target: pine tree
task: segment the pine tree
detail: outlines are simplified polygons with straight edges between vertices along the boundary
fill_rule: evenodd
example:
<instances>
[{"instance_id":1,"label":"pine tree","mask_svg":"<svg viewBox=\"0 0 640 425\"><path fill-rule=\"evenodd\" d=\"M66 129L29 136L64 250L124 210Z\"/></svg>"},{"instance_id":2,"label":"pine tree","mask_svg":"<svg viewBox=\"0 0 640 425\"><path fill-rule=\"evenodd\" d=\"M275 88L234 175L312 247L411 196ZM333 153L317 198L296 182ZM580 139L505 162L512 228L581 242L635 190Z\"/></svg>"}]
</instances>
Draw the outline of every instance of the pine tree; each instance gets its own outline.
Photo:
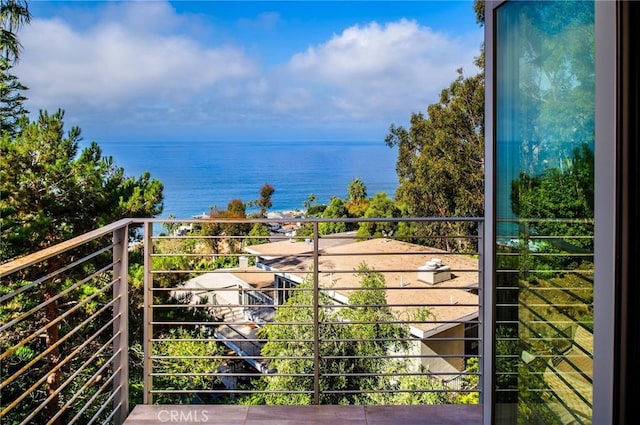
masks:
<instances>
[{"instance_id":1,"label":"pine tree","mask_svg":"<svg viewBox=\"0 0 640 425\"><path fill-rule=\"evenodd\" d=\"M15 135L19 118L23 115L25 115L29 112L24 108L23 103L27 98L21 93L27 89L18 79L15 75L11 74L11 67L5 59L0 59L0 134L7 132L11 135Z\"/></svg>"},{"instance_id":2,"label":"pine tree","mask_svg":"<svg viewBox=\"0 0 640 425\"><path fill-rule=\"evenodd\" d=\"M28 113L22 104L27 98L21 93L28 89L10 72L20 56L20 44L16 34L21 26L30 22L31 17L26 1L12 0L0 0L0 135L7 132L11 135L16 135L19 117Z\"/></svg>"}]
</instances>

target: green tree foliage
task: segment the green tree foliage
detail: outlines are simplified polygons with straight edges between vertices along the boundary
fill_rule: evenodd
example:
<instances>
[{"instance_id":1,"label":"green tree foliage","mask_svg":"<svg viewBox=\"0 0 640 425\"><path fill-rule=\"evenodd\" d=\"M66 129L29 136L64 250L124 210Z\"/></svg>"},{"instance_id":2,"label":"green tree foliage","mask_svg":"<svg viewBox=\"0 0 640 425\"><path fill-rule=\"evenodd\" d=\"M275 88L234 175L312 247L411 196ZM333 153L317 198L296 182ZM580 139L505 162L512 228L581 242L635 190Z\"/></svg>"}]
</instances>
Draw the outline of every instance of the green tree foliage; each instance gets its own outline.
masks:
<instances>
[{"instance_id":1,"label":"green tree foliage","mask_svg":"<svg viewBox=\"0 0 640 425\"><path fill-rule=\"evenodd\" d=\"M348 217L355 218L363 217L369 207L370 201L369 199L363 199L358 201L348 202L344 205L347 209Z\"/></svg>"},{"instance_id":2,"label":"green tree foliage","mask_svg":"<svg viewBox=\"0 0 640 425\"><path fill-rule=\"evenodd\" d=\"M251 228L250 223L236 222L232 221L246 219L246 205L239 199L233 199L228 204L226 210L212 209L210 212L210 217L212 221L200 225L200 234L208 237L205 241L214 254L239 253L242 247L242 240L237 237L247 235ZM231 222L217 221L217 220L232 220Z\"/></svg>"},{"instance_id":3,"label":"green tree foliage","mask_svg":"<svg viewBox=\"0 0 640 425\"><path fill-rule=\"evenodd\" d=\"M20 133L14 138L5 133L0 142L0 234L2 242L0 249L0 258L5 261L13 257L38 250L86 232L124 217L147 217L157 215L162 211L163 185L146 173L138 177L126 177L122 168L116 166L111 157L103 157L99 146L94 142L79 151L80 130L75 126L65 135L64 130L63 111L58 111L52 115L42 111L37 121L22 120Z\"/></svg>"},{"instance_id":4,"label":"green tree foliage","mask_svg":"<svg viewBox=\"0 0 640 425\"><path fill-rule=\"evenodd\" d=\"M356 338L366 340L358 344L365 354L372 356L384 356L390 351L395 351L406 348L406 343L400 340L408 335L408 327L392 323L388 323L396 320L387 304L385 279L382 274L371 269L364 261L359 266L356 274L360 279L361 290L355 291L349 296L349 304L353 307L345 310L343 314L345 321L354 323L349 325L350 330Z\"/></svg>"},{"instance_id":5,"label":"green tree foliage","mask_svg":"<svg viewBox=\"0 0 640 425\"><path fill-rule=\"evenodd\" d=\"M17 128L17 120L21 117L29 112L24 108L23 103L27 98L21 93L28 88L21 84L17 77L10 72L12 67L6 59L0 58L0 134L7 132L11 135L15 135Z\"/></svg>"},{"instance_id":6,"label":"green tree foliage","mask_svg":"<svg viewBox=\"0 0 640 425\"><path fill-rule=\"evenodd\" d=\"M26 1L18 0L0 0L0 56L9 63L13 63L19 58L21 46L17 37L17 31L25 24L30 23L31 15Z\"/></svg>"},{"instance_id":7,"label":"green tree foliage","mask_svg":"<svg viewBox=\"0 0 640 425\"><path fill-rule=\"evenodd\" d=\"M285 305L277 309L273 322L258 330L259 337L268 339L262 350L261 355L277 357L269 363L274 368L280 373L286 375L262 377L258 385L268 391L281 390L300 390L310 392L313 387L313 381L311 377L302 375L313 374L313 359L299 357L308 357L313 351L311 340L313 340L313 311L309 308L296 308L295 305L309 305L313 304L312 282L308 279L291 291L291 297L286 301ZM263 394L256 394L250 402L254 404L293 405L311 405L314 397L309 393L280 394L272 392ZM332 313L321 309L320 314L320 320L324 321L330 318ZM327 332L332 325L322 326L322 332ZM330 300L324 294L321 301L327 304ZM286 323L297 323L292 326ZM296 356L300 358L286 358ZM297 341L286 341L293 339Z\"/></svg>"},{"instance_id":8,"label":"green tree foliage","mask_svg":"<svg viewBox=\"0 0 640 425\"><path fill-rule=\"evenodd\" d=\"M326 204L318 204L318 197L314 193L310 193L307 200L302 203L305 209L305 217L322 217L322 215L327 206Z\"/></svg>"},{"instance_id":9,"label":"green tree foliage","mask_svg":"<svg viewBox=\"0 0 640 425\"><path fill-rule=\"evenodd\" d=\"M368 207L364 215L365 218L395 218L401 216L401 211L396 205L395 201L387 196L383 191L375 194L374 198L370 202ZM398 223L390 221L379 222L364 222L360 223L357 233L359 237L371 236L380 237L394 233L398 227Z\"/></svg>"},{"instance_id":10,"label":"green tree foliage","mask_svg":"<svg viewBox=\"0 0 640 425\"><path fill-rule=\"evenodd\" d=\"M386 405L419 405L456 404L474 404L472 403L465 403L455 397L453 393L448 390L444 383L437 378L426 373L420 375L412 374L403 375L400 373L407 373L407 370L399 369L399 374L396 379L388 383L387 390L392 390L397 391L392 393L379 393L370 395L373 401L371 404Z\"/></svg>"},{"instance_id":11,"label":"green tree foliage","mask_svg":"<svg viewBox=\"0 0 640 425\"><path fill-rule=\"evenodd\" d=\"M442 90L439 102L428 106L426 116L421 113L414 113L411 118L411 126L409 130L391 125L386 141L388 146L398 146L398 159L396 167L400 184L396 193L396 200L402 205L403 215L429 217L477 217L484 214L484 72L465 78L460 69L458 77L448 88ZM416 225L412 233L417 235L458 234L473 234L472 224L461 224L449 222ZM446 249L462 249L466 248L446 238L440 245Z\"/></svg>"},{"instance_id":12,"label":"green tree foliage","mask_svg":"<svg viewBox=\"0 0 640 425\"><path fill-rule=\"evenodd\" d=\"M316 204L309 207L306 212L306 216L309 217L321 217L324 211L327 207L327 205L325 204Z\"/></svg>"},{"instance_id":13,"label":"green tree foliage","mask_svg":"<svg viewBox=\"0 0 640 425\"><path fill-rule=\"evenodd\" d=\"M518 97L518 108L513 111L517 124L513 136L519 142L514 145L519 163L525 173L536 176L548 168L562 168L575 149L586 142L593 151L595 120L595 63L593 18L594 12L593 2L553 2L540 8L526 2L520 5L520 30L527 41L520 48L521 62L519 66L523 71L519 78Z\"/></svg>"},{"instance_id":14,"label":"green tree foliage","mask_svg":"<svg viewBox=\"0 0 640 425\"><path fill-rule=\"evenodd\" d=\"M199 394L217 387L221 387L222 383L219 378L218 369L222 364L222 360L216 357L224 354L225 347L205 332L180 327L171 329L160 334L157 338L163 340L153 344L154 354L157 358L154 362L154 373L165 374L154 379L154 386L168 391L175 390L181 391L190 390L186 395L182 394L162 393L156 395L155 403L169 403L198 402Z\"/></svg>"},{"instance_id":15,"label":"green tree foliage","mask_svg":"<svg viewBox=\"0 0 640 425\"><path fill-rule=\"evenodd\" d=\"M122 168L116 166L111 157L103 157L99 146L94 142L84 149L79 148L80 130L75 127L65 134L62 110L51 115L43 111L34 123L23 116L19 122L20 128L15 137L5 131L0 141L0 258L4 261L54 245L124 217L154 216L162 211L162 184L146 173L139 177L126 177ZM28 380L56 367L66 351L84 342L79 335L58 346L59 337L94 311L96 304L104 298L93 299L81 309L76 309L68 322L56 320L60 315L62 306L66 310L79 299L100 295L100 290L113 279L106 273L100 273L71 290L79 280L77 275L88 276L110 261L110 254L107 258L97 257L90 263L79 268L66 271L40 285L30 298L50 301L44 311L39 310L31 320L22 322L14 328L14 332L0 336L3 349L16 346L20 336L33 334L41 321L53 324L44 330L44 348L34 341L21 350L33 349L37 351L50 350L45 362L40 363L16 385L32 385ZM43 395L51 400L47 406L49 419L58 414L58 405L62 392L58 392L63 370L48 374L46 391L38 392L34 402ZM48 270L56 270L70 262L69 256L81 257L93 247L85 246L67 254L48 259ZM30 303L20 303L0 312L0 319L3 323L8 316L28 310ZM21 281L4 281L1 290L14 291ZM12 363L7 373L12 373L25 363ZM3 396L11 401L11 391L3 391ZM33 275L46 274L42 271L30 269ZM28 280L32 278L31 274L23 274L21 278ZM60 423L60 417L52 422Z\"/></svg>"},{"instance_id":16,"label":"green tree foliage","mask_svg":"<svg viewBox=\"0 0 640 425\"><path fill-rule=\"evenodd\" d=\"M229 237L227 240L228 252L233 254L241 252L244 240L239 238L246 235L250 232L252 228L251 224L242 222L233 222L225 225L225 232ZM239 199L234 199L228 203L227 207L226 218L231 219L246 219L246 205Z\"/></svg>"},{"instance_id":17,"label":"green tree foliage","mask_svg":"<svg viewBox=\"0 0 640 425\"><path fill-rule=\"evenodd\" d=\"M266 213L268 209L272 206L272 200L271 198L276 189L271 185L269 183L265 183L260 189L259 193L260 197L251 204L256 207L260 208L259 217L266 217Z\"/></svg>"},{"instance_id":18,"label":"green tree foliage","mask_svg":"<svg viewBox=\"0 0 640 425\"><path fill-rule=\"evenodd\" d=\"M303 205L306 211L312 207L317 204L318 200L317 196L313 193L310 193L307 199L303 203Z\"/></svg>"},{"instance_id":19,"label":"green tree foliage","mask_svg":"<svg viewBox=\"0 0 640 425\"><path fill-rule=\"evenodd\" d=\"M367 197L367 190L363 181L358 178L354 178L349 184L347 188L348 195L346 203L346 207L348 211L348 216L354 218L363 217L369 205L369 201Z\"/></svg>"},{"instance_id":20,"label":"green tree foliage","mask_svg":"<svg viewBox=\"0 0 640 425\"><path fill-rule=\"evenodd\" d=\"M124 217L154 216L162 211L162 184L145 173L139 177L127 177L110 157L103 157L100 147L94 142L80 150L80 130L74 127L65 134L62 110L51 114L42 111L35 121L27 119L23 105L25 87L10 73L21 52L16 30L31 20L26 1L0 0L0 261L5 261L58 243ZM109 301L113 276L100 270L112 261L110 253L93 257L91 262L64 271L34 288L15 297L13 303L3 305L0 311L0 322L6 323L9 318L21 315L44 300L48 305L0 335L2 376L11 376L24 367L29 371L22 375L14 375L15 380L2 390L3 406L18 397L27 396L2 422L20 423L33 407L47 399L46 408L28 423L65 423L75 412L61 409L61 403L75 400L76 404L98 397L90 408L80 415L78 423L86 423L106 399L98 394L100 375L86 388L88 381L103 363L105 356L99 353L109 344L99 338L87 338L111 319L110 309L99 308ZM84 246L48 260L44 270L29 269L10 281L6 278L0 287L2 293L10 292L31 279L61 267L93 250L93 246ZM69 365L63 366L67 355L77 352L76 362L84 362L87 367L70 376L67 372ZM94 361L86 361L90 355L98 355ZM81 331L73 328L83 322Z\"/></svg>"},{"instance_id":21,"label":"green tree foliage","mask_svg":"<svg viewBox=\"0 0 640 425\"><path fill-rule=\"evenodd\" d=\"M27 112L22 103L27 99L22 93L26 88L11 71L20 54L20 44L16 34L21 26L30 22L31 16L26 1L12 0L0 0L0 135L7 131L10 135L15 135L17 128L17 120Z\"/></svg>"},{"instance_id":22,"label":"green tree foliage","mask_svg":"<svg viewBox=\"0 0 640 425\"><path fill-rule=\"evenodd\" d=\"M198 398L203 393L197 389L209 390L221 384L216 372L222 361L214 357L223 354L224 349L215 339L212 334L215 325L192 327L155 326L153 337L161 341L153 344L153 354L157 356L184 356L176 359L160 358L154 362L155 371L167 375L154 378L154 387L175 390L194 390L182 397L176 394L162 393L154 396L154 402L167 403L198 402ZM185 281L197 275L197 273L173 273L177 270L212 270L220 268L238 267L238 258L231 256L218 256L212 261L210 256L198 256L203 244L194 238L168 238L154 241L154 253L163 255L152 258L154 274L153 283L154 288L181 288ZM142 403L143 391L143 333L144 279L143 254L142 249L130 250L129 285L129 302L131 307L129 311L130 371L129 385L131 406ZM152 304L172 307L154 309L154 321L206 322L212 320L212 310L204 307L195 308L188 306L193 298L193 292L179 291L154 291ZM211 358L194 358L197 356L207 356Z\"/></svg>"},{"instance_id":23,"label":"green tree foliage","mask_svg":"<svg viewBox=\"0 0 640 425\"><path fill-rule=\"evenodd\" d=\"M348 218L348 213L344 201L336 196L330 198L329 204L322 214L322 218ZM342 222L323 222L319 224L319 231L320 235L324 235L336 233L345 232L347 229L346 223Z\"/></svg>"},{"instance_id":24,"label":"green tree foliage","mask_svg":"<svg viewBox=\"0 0 640 425\"><path fill-rule=\"evenodd\" d=\"M427 394L430 389L444 389L443 385L432 378L424 376L390 376L384 374L393 371L408 372L403 361L389 358L387 354L407 349L405 339L409 334L408 326L390 322L396 320L387 305L384 276L362 263L356 271L363 288L353 292L349 297L349 307L337 309L320 309L320 352L321 390L339 391L338 393L322 394L320 402L324 404L413 404L427 402L434 404L452 400L450 394L434 392ZM263 355L277 357L270 363L282 376L265 376L261 378L260 388L274 392L253 397L251 403L282 404L311 404L313 400L313 359L309 357L313 350L313 310L307 306L313 303L312 282L308 279L293 290L293 294L284 305L277 310L274 322L261 329L261 336L268 339L262 351ZM402 395L385 395L384 391L395 388L407 392ZM320 295L320 304L331 305L332 301L323 291ZM293 394L279 394L278 392L298 391ZM411 391L418 388L425 393Z\"/></svg>"},{"instance_id":25,"label":"green tree foliage","mask_svg":"<svg viewBox=\"0 0 640 425\"><path fill-rule=\"evenodd\" d=\"M518 178L512 182L512 192L511 196L513 213L522 219L532 219L526 232L534 235L539 234L550 236L555 236L555 239L546 239L546 242L566 251L573 251L577 248L593 249L593 240L582 236L593 234L593 225L582 219L594 217L594 154L587 144L583 144L580 148L576 148L571 159L567 161L563 169L555 168L548 168L540 175L532 176L522 172ZM577 219L576 222L543 219L568 219ZM573 236L582 238L571 238ZM572 250L570 244L574 246Z\"/></svg>"},{"instance_id":26,"label":"green tree foliage","mask_svg":"<svg viewBox=\"0 0 640 425\"><path fill-rule=\"evenodd\" d=\"M356 177L349 184L347 188L348 190L348 202L355 202L365 200L367 197L367 191L366 186L363 181Z\"/></svg>"},{"instance_id":27,"label":"green tree foliage","mask_svg":"<svg viewBox=\"0 0 640 425\"><path fill-rule=\"evenodd\" d=\"M485 15L485 1L483 0L474 0L474 3L473 8L476 15L476 21L479 25L483 26L484 25Z\"/></svg>"},{"instance_id":28,"label":"green tree foliage","mask_svg":"<svg viewBox=\"0 0 640 425\"><path fill-rule=\"evenodd\" d=\"M178 232L182 224L178 222L172 222L166 221L168 222L163 222L162 226L166 231L167 232L160 235L172 235ZM176 219L175 215L173 214L169 214L166 219L172 220Z\"/></svg>"},{"instance_id":29,"label":"green tree foliage","mask_svg":"<svg viewBox=\"0 0 640 425\"><path fill-rule=\"evenodd\" d=\"M158 273L154 275L154 286L165 288L170 288L178 286L183 281L190 277L183 274L170 273L170 271L177 270L194 270L207 267L202 267L200 263L210 262L210 257L199 257L193 254L198 254L197 245L197 240L192 238L169 238L155 241L153 248L154 253L163 255L151 258L153 270L160 272L166 271L169 273ZM155 295L160 296L168 295L164 293L157 294Z\"/></svg>"},{"instance_id":30,"label":"green tree foliage","mask_svg":"<svg viewBox=\"0 0 640 425\"><path fill-rule=\"evenodd\" d=\"M245 240L245 245L247 246L261 244L269 242L270 230L265 224L261 223L255 223L248 234L249 238Z\"/></svg>"},{"instance_id":31,"label":"green tree foliage","mask_svg":"<svg viewBox=\"0 0 640 425\"><path fill-rule=\"evenodd\" d=\"M466 365L466 370L467 374L462 377L462 382L461 389L469 391L467 392L459 393L456 399L456 403L463 404L479 404L479 398L480 394L479 391L471 391L474 390L479 390L479 359L476 357L472 357L467 360Z\"/></svg>"}]
</instances>

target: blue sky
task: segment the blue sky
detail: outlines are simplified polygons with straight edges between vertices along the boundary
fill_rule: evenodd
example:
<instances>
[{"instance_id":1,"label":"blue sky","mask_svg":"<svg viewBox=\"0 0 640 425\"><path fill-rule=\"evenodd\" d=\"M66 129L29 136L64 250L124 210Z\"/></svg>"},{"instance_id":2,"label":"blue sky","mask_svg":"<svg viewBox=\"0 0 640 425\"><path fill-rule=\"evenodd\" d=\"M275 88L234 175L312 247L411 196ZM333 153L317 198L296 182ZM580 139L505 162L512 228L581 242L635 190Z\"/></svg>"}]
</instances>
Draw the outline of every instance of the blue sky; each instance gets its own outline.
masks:
<instances>
[{"instance_id":1,"label":"blue sky","mask_svg":"<svg viewBox=\"0 0 640 425\"><path fill-rule=\"evenodd\" d=\"M456 77L456 69L462 68L467 76L477 72L472 59L478 55L484 30L476 23L471 1L251 1L31 1L32 22L18 33L24 49L15 72L29 89L27 107L30 111L64 109L67 125L79 126L88 140L221 140L383 140L391 123L406 126L412 113L426 110L426 106L437 101L439 92Z\"/></svg>"}]
</instances>

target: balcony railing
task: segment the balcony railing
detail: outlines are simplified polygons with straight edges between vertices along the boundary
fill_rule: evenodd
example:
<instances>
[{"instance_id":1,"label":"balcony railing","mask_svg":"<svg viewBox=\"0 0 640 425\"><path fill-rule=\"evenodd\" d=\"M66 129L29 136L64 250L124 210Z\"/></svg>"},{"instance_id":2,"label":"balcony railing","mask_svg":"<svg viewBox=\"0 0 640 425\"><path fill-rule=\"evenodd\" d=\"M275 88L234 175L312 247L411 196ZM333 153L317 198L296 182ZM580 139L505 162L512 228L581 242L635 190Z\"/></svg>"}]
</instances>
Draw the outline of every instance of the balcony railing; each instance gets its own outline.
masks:
<instances>
[{"instance_id":1,"label":"balcony railing","mask_svg":"<svg viewBox=\"0 0 640 425\"><path fill-rule=\"evenodd\" d=\"M276 219L223 220L203 219L178 220L126 219L1 266L0 325L1 422L21 424L123 423L133 404L327 404L334 405L453 404L476 403L480 396L482 325L482 219L310 219L292 217Z\"/></svg>"}]
</instances>

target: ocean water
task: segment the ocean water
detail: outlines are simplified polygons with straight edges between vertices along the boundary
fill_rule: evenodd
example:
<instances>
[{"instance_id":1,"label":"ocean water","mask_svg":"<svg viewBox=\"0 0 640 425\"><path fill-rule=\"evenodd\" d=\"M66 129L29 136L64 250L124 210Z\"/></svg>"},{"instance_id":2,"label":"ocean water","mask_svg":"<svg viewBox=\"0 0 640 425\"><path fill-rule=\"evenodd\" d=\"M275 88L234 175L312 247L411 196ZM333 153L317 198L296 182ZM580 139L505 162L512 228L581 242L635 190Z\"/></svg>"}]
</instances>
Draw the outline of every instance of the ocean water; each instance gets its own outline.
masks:
<instances>
[{"instance_id":1,"label":"ocean water","mask_svg":"<svg viewBox=\"0 0 640 425\"><path fill-rule=\"evenodd\" d=\"M237 198L245 202L258 199L260 187L267 182L276 189L272 197L273 207L268 211L281 211L303 209L310 192L316 195L319 203L328 203L331 196L346 197L348 184L356 177L364 181L369 197L379 192L385 192L392 197L398 184L395 169L398 149L389 147L381 140L368 142L300 142L290 141L264 142L149 142L115 141L99 142L104 154L113 156L115 164L123 167L127 176L138 176L147 170L164 184L164 211L159 217L166 217L171 214L179 218L189 218L195 215L206 213L214 206L224 209L230 200Z\"/></svg>"}]
</instances>

